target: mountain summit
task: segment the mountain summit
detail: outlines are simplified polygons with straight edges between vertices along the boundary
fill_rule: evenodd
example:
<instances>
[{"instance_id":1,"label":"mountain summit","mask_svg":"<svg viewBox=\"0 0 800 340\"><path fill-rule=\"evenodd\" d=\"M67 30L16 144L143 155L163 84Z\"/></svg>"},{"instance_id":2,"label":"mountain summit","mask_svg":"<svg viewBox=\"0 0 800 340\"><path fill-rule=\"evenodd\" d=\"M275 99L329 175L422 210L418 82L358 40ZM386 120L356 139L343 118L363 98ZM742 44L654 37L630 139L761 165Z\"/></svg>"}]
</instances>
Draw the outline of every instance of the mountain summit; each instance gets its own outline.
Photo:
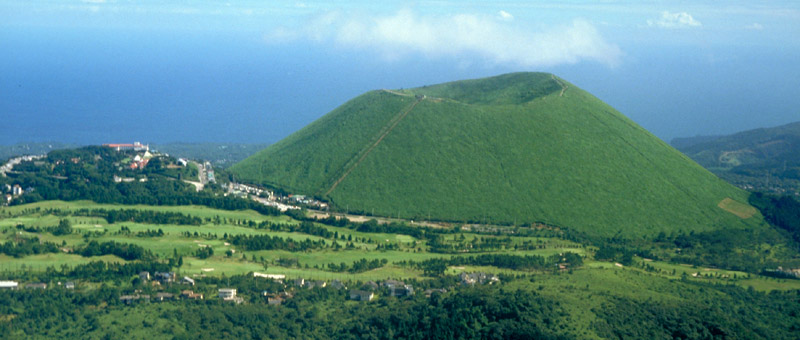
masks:
<instances>
[{"instance_id":1,"label":"mountain summit","mask_svg":"<svg viewBox=\"0 0 800 340\"><path fill-rule=\"evenodd\" d=\"M608 236L621 232L629 236L681 230L709 230L727 227L745 227L761 220L747 203L747 194L727 184L592 95L549 73L512 73L484 79L468 80L404 90L375 90L351 100L311 124L231 168L239 180L262 184L329 200L336 209L402 218L518 224L540 222Z\"/></svg>"}]
</instances>

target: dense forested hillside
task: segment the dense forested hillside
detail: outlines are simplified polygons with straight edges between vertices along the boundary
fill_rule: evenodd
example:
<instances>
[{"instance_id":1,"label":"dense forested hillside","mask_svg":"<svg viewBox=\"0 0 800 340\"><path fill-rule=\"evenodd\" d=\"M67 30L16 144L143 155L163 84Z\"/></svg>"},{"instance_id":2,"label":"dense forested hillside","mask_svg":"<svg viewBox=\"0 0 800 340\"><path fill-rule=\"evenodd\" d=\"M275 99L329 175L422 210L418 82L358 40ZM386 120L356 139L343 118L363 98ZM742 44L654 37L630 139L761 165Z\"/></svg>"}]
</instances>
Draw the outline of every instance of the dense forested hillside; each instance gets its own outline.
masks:
<instances>
[{"instance_id":1,"label":"dense forested hillside","mask_svg":"<svg viewBox=\"0 0 800 340\"><path fill-rule=\"evenodd\" d=\"M761 128L742 132L726 136L673 139L672 144L687 155L722 178L738 186L750 189L792 194L800 193L800 122L770 128Z\"/></svg>"}]
</instances>

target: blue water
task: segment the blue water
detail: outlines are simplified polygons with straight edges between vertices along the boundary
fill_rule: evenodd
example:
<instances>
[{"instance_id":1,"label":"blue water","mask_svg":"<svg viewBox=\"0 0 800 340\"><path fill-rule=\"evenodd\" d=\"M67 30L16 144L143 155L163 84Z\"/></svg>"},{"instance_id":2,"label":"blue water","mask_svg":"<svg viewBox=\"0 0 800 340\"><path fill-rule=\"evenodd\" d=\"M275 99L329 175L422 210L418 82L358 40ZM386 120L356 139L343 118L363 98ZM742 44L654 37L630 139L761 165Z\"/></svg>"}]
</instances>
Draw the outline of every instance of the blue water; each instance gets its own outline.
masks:
<instances>
[{"instance_id":1,"label":"blue water","mask_svg":"<svg viewBox=\"0 0 800 340\"><path fill-rule=\"evenodd\" d=\"M140 141L144 143L199 142L272 143L292 133L355 96L372 89L412 87L523 70L519 68L476 62L461 64L447 58L428 60L413 56L391 61L363 51L345 51L336 47L305 42L277 45L266 44L255 35L228 35L214 32L97 30L74 28L68 32L18 27L16 32L0 33L0 131L0 144L34 141L52 141L80 144ZM662 139L700 134L719 134L800 120L799 69L780 66L793 64L800 53L750 53L711 64L699 57L687 57L666 48L629 52L627 57L617 69L589 63L538 69L553 72L603 99Z\"/></svg>"},{"instance_id":2,"label":"blue water","mask_svg":"<svg viewBox=\"0 0 800 340\"><path fill-rule=\"evenodd\" d=\"M340 53L333 49L309 50L308 46L285 45L273 46L235 36L179 32L169 35L130 34L123 31L102 33L77 31L57 34L44 31L5 36L0 45L7 53L0 53L0 116L4 132L0 134L0 145L26 141L56 141L83 144L138 141L155 143L180 142L217 142L268 143L277 141L359 94L372 89L416 85L430 77L416 77L403 71L403 64L396 64L399 69L387 71L381 61ZM440 72L437 79L454 79Z\"/></svg>"}]
</instances>

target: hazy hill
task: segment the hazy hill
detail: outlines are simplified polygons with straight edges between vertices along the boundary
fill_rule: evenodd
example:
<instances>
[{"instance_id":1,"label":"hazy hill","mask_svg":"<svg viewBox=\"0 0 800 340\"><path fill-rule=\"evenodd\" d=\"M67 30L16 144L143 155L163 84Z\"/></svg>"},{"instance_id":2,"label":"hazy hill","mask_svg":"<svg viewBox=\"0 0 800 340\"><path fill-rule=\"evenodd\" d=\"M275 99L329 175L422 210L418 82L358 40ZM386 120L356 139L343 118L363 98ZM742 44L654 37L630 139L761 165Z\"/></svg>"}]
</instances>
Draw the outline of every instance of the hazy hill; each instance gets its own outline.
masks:
<instances>
[{"instance_id":1,"label":"hazy hill","mask_svg":"<svg viewBox=\"0 0 800 340\"><path fill-rule=\"evenodd\" d=\"M0 160L5 160L16 156L29 155L40 155L47 154L49 151L63 149L73 148L76 146L74 145L56 142L32 142L28 143L19 143L11 145L0 145Z\"/></svg>"},{"instance_id":2,"label":"hazy hill","mask_svg":"<svg viewBox=\"0 0 800 340\"><path fill-rule=\"evenodd\" d=\"M673 138L670 142L671 145L677 149L681 150L682 149L689 148L696 145L712 141L724 136L719 135L715 135L703 136L698 135L693 137L683 137Z\"/></svg>"},{"instance_id":3,"label":"hazy hill","mask_svg":"<svg viewBox=\"0 0 800 340\"><path fill-rule=\"evenodd\" d=\"M196 160L203 160L211 162L214 167L226 168L236 163L265 148L269 144L250 144L228 143L170 143L166 144L151 145L151 147L175 157L186 158Z\"/></svg>"},{"instance_id":4,"label":"hazy hill","mask_svg":"<svg viewBox=\"0 0 800 340\"><path fill-rule=\"evenodd\" d=\"M717 137L710 140L698 140L689 138L673 140L672 144L686 154L708 169L734 184L759 190L766 190L780 192L798 192L800 188L800 121L778 127L754 129L726 136Z\"/></svg>"},{"instance_id":5,"label":"hazy hill","mask_svg":"<svg viewBox=\"0 0 800 340\"><path fill-rule=\"evenodd\" d=\"M501 223L544 222L608 236L621 231L627 236L677 230L709 230L724 227L741 227L761 220L759 216L745 220L720 208L720 204L746 218L754 212L751 207L736 202L747 202L746 193L730 186L595 97L553 75L541 73L514 73L483 79L455 82L400 91L380 90L369 92L348 102L299 131L231 168L239 179L273 186L330 200L338 209L384 216Z\"/></svg>"}]
</instances>

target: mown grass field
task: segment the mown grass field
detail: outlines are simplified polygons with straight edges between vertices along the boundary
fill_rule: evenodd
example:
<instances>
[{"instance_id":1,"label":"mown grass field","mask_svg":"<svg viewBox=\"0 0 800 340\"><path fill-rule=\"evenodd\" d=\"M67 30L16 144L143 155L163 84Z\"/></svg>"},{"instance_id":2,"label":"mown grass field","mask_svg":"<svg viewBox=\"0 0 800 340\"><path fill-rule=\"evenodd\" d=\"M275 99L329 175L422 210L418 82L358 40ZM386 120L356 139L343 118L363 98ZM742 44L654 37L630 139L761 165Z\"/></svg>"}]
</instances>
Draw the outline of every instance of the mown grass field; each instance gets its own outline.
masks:
<instances>
[{"instance_id":1,"label":"mown grass field","mask_svg":"<svg viewBox=\"0 0 800 340\"><path fill-rule=\"evenodd\" d=\"M247 227L236 223L249 220L291 224L300 223L286 216L274 217L263 216L251 211L224 211L199 207L164 207L104 205L87 202L41 202L33 204L0 209L0 243L22 237L37 237L42 241L53 242L67 248L79 247L90 241L104 242L109 241L139 245L161 258L167 258L177 254L184 257L184 265L177 270L182 274L196 277L211 276L229 276L254 272L285 275L290 278L361 281L391 279L425 279L422 271L398 264L408 261L418 262L430 259L485 254L536 255L545 257L570 252L586 257L582 268L558 276L581 278L576 281L597 286L597 281L590 276L621 272L627 275L642 275L663 280L688 280L739 285L760 290L775 290L800 289L800 281L768 278L741 272L668 263L638 258L636 266L620 267L612 263L591 260L593 252L572 241L548 237L530 237L460 233L441 236L444 242L469 244L475 241L504 240L511 247L480 252L443 254L429 252L426 241L415 239L409 235L359 232L348 228L320 225L346 239L350 237L353 241L335 240L343 249L328 248L303 251L271 250L245 250L222 240L223 235L267 235L300 241L307 240L334 242L334 240L296 232L272 231ZM176 212L213 219L219 216L228 222L205 223L200 226L122 222L109 224L103 218L75 216L54 216L43 211L50 208L59 208L62 213L82 209L133 209ZM12 273L22 271L43 271L49 267L73 266L93 261L126 262L115 256L84 257L75 254L61 253L49 253L16 258L0 254L0 273ZM350 264L363 259L370 260L386 260L387 264L379 268L357 273L330 271L328 265ZM449 266L446 272L452 274L479 271L500 274L535 276L541 273L481 266ZM17 224L42 228L56 226L62 217L72 221L74 233L67 235L55 236L47 232L34 233L16 229ZM205 259L195 257L195 252L203 247L212 247L214 255ZM138 232L163 230L163 236L137 236ZM514 250L513 246L526 245L538 246L530 250ZM376 250L377 244L394 246L392 250ZM120 233L123 226L128 229L129 233ZM346 248L347 243L353 243L354 249ZM299 265L285 265L287 260ZM644 270L643 265L649 266L652 270Z\"/></svg>"},{"instance_id":2,"label":"mown grass field","mask_svg":"<svg viewBox=\"0 0 800 340\"><path fill-rule=\"evenodd\" d=\"M404 234L372 233L360 232L349 228L318 225L338 234L339 238L334 240L296 232L273 231L244 226L246 221L267 221L279 224L295 224L300 223L286 216L274 217L260 215L252 211L226 211L197 207L159 207L98 204L84 201L76 202L53 201L12 207L0 208L0 242L22 237L36 237L42 241L53 242L67 248L80 247L89 241L126 243L141 246L163 259L177 254L186 258L181 271L185 274L214 276L243 274L254 271L286 275L290 277L355 279L360 280L376 280L387 277L406 278L421 278L421 272L407 267L397 267L394 263L410 260L415 261L475 254L439 254L426 251L426 242ZM109 223L102 218L68 215L80 209L133 209L163 212L178 212L186 215L212 219L220 218L222 222L205 222L201 225L148 224L125 221ZM266 235L299 241L307 240L337 242L343 249L321 249L309 251L263 250L246 251L222 239L226 235ZM88 258L66 253L29 256L21 259L3 258L0 268L19 270L28 259L32 263L24 268L33 270L42 270L49 266L74 265L97 260L123 261L115 256ZM541 245L542 249L518 251L511 249L489 251L484 253L549 256L567 251L583 254L584 250L573 242L542 237L511 237L511 244L521 244L525 241ZM326 269L329 264L349 264L362 259L388 261L388 266L362 273L335 273ZM16 226L45 228L57 225L62 218L70 220L74 230L72 234L56 236L47 232L31 232L20 230ZM215 255L207 259L194 258L195 251L204 247L212 247ZM285 266L275 265L283 259L296 260L300 266ZM47 213L47 209L57 209L68 216L57 216ZM138 233L153 232L162 231L164 236L142 236ZM467 233L461 238L470 242L479 236ZM394 250L375 250L379 244L393 246ZM503 238L507 236L479 235L485 239ZM455 237L445 235L445 242L456 241ZM343 248L349 243L353 245L353 249ZM262 259L267 262L266 270Z\"/></svg>"}]
</instances>

